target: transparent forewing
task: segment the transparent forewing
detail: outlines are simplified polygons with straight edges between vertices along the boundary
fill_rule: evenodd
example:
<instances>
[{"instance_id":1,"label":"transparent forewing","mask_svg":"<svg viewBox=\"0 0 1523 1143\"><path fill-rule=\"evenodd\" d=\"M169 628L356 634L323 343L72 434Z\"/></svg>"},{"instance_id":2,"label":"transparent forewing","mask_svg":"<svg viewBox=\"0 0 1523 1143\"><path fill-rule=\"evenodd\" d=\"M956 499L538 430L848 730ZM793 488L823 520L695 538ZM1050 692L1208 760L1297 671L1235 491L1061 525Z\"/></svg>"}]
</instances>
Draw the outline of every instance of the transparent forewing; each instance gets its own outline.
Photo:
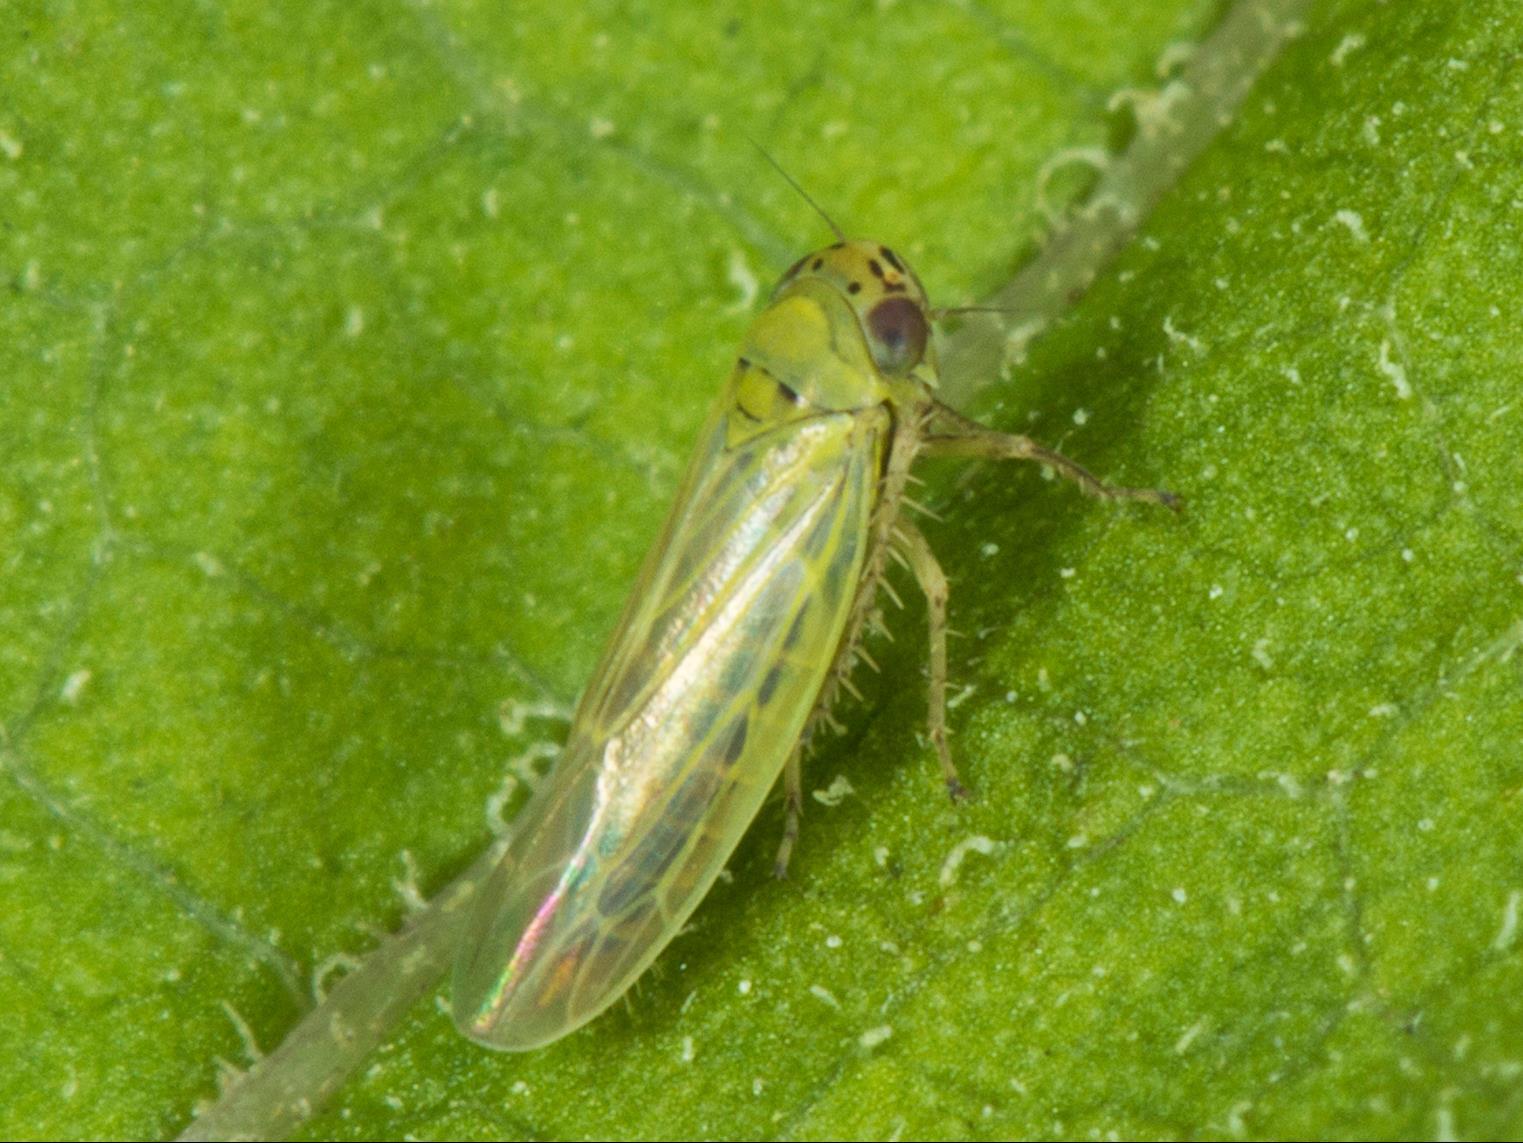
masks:
<instances>
[{"instance_id":1,"label":"transparent forewing","mask_svg":"<svg viewBox=\"0 0 1523 1143\"><path fill-rule=\"evenodd\" d=\"M455 1018L467 1034L496 1048L527 1049L552 1040L590 1019L619 996L679 929L718 874L793 750L839 645L860 575L889 422L886 410L814 414L737 442L723 410L711 421L672 514L579 709L563 756L516 823L508 850L480 897L454 981Z\"/></svg>"}]
</instances>

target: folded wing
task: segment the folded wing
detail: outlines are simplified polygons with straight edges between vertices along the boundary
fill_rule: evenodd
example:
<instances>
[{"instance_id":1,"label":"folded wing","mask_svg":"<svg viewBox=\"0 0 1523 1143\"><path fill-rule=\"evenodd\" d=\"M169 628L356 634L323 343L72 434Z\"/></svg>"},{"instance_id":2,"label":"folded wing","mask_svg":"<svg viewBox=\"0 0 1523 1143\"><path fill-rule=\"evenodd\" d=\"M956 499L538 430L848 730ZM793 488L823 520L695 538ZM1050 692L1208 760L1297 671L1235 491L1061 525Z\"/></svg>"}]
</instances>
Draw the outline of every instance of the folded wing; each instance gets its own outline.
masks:
<instances>
[{"instance_id":1,"label":"folded wing","mask_svg":"<svg viewBox=\"0 0 1523 1143\"><path fill-rule=\"evenodd\" d=\"M520 1051L551 1041L592 1018L621 994L679 930L725 864L792 752L831 667L858 584L889 426L887 411L877 408L815 414L738 440L729 411L711 421L671 514L573 722L564 754L517 821L507 852L480 895L455 980L455 1017L463 1032L490 1046Z\"/></svg>"}]
</instances>

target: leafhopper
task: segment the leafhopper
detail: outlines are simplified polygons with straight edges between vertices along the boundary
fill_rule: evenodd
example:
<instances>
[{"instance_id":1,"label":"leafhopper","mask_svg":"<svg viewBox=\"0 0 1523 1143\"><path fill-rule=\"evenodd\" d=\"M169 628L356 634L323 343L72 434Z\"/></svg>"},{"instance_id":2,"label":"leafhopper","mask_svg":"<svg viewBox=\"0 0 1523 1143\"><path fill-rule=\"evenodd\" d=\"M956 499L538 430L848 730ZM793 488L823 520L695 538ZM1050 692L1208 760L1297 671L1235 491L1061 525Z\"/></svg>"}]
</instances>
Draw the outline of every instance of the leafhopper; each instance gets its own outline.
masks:
<instances>
[{"instance_id":1,"label":"leafhopper","mask_svg":"<svg viewBox=\"0 0 1523 1143\"><path fill-rule=\"evenodd\" d=\"M1111 487L1068 458L1024 436L997 433L938 401L931 309L917 276L894 250L877 242L843 240L797 260L751 326L699 440L674 505L572 721L564 752L516 821L504 855L479 891L453 978L453 1015L462 1033L491 1048L526 1051L552 1042L589 1021L617 999L675 936L711 886L781 775L787 816L777 869L784 870L796 837L802 804L801 760L860 659L865 631L878 619L876 598L890 560L906 564L925 593L929 623L929 733L949 793L962 796L946 735L946 579L924 536L905 514L907 481L918 457L948 456L1036 461L1097 497L1176 505L1169 492Z\"/></svg>"}]
</instances>

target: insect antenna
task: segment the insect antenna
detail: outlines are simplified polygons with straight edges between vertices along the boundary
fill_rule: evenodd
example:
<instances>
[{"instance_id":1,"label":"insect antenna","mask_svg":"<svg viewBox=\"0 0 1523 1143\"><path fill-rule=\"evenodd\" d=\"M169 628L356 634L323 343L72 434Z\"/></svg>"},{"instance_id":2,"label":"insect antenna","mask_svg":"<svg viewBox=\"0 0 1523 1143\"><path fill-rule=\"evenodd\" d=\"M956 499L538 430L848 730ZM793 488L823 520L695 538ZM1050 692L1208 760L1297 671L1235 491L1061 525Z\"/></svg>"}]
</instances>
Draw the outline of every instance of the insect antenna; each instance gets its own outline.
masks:
<instances>
[{"instance_id":1,"label":"insect antenna","mask_svg":"<svg viewBox=\"0 0 1523 1143\"><path fill-rule=\"evenodd\" d=\"M838 241L843 242L847 240L844 232L814 199L772 155L754 139L750 139L753 146L793 189L801 197L805 200L829 227Z\"/></svg>"}]
</instances>

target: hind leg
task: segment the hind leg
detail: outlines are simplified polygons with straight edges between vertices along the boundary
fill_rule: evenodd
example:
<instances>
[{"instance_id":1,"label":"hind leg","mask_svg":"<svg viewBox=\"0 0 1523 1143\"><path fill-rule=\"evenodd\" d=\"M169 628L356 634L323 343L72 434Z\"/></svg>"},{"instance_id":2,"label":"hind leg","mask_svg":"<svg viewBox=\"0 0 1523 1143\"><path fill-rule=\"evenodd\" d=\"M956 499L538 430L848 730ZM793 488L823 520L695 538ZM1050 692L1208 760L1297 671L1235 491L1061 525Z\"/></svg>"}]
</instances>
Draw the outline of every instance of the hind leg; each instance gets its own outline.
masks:
<instances>
[{"instance_id":1,"label":"hind leg","mask_svg":"<svg viewBox=\"0 0 1523 1143\"><path fill-rule=\"evenodd\" d=\"M784 785L785 819L784 834L775 860L774 875L780 879L785 877L793 848L799 835L803 800L801 749L796 746L784 768Z\"/></svg>"}]
</instances>

